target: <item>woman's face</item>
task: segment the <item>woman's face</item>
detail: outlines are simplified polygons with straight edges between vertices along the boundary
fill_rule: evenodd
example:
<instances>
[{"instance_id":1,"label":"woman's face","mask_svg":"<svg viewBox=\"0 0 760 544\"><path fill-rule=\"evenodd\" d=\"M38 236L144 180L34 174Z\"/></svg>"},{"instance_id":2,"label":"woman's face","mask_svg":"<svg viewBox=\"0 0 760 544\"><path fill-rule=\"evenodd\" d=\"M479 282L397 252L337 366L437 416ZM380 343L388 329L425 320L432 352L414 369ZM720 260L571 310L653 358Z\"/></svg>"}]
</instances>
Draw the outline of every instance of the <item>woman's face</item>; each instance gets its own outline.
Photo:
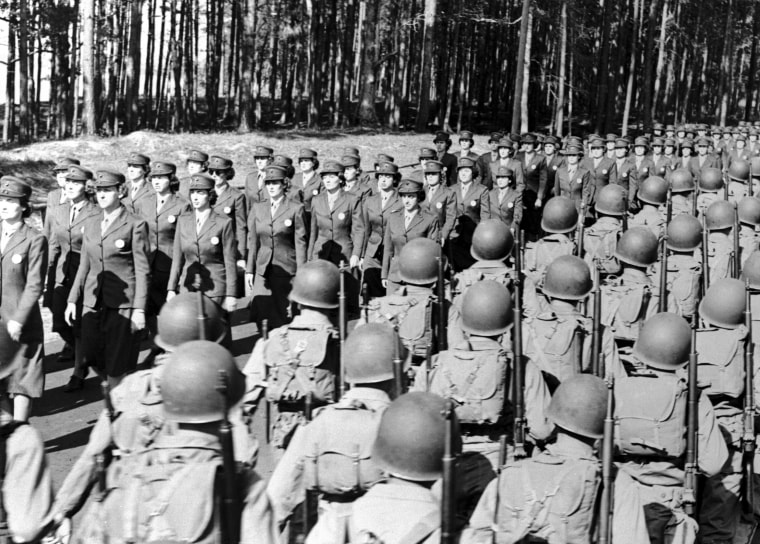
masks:
<instances>
[{"instance_id":1,"label":"woman's face","mask_svg":"<svg viewBox=\"0 0 760 544\"><path fill-rule=\"evenodd\" d=\"M56 174L56 180L59 187L63 189L66 185L67 179L67 171L63 170L65 171L57 171Z\"/></svg>"},{"instance_id":2,"label":"woman's face","mask_svg":"<svg viewBox=\"0 0 760 544\"><path fill-rule=\"evenodd\" d=\"M284 183L281 181L266 181L265 185L267 192L271 200L275 200L279 199L284 192Z\"/></svg>"},{"instance_id":3,"label":"woman's face","mask_svg":"<svg viewBox=\"0 0 760 544\"><path fill-rule=\"evenodd\" d=\"M577 165L579 161L579 156L577 155L567 155L566 158L568 164L571 165Z\"/></svg>"},{"instance_id":4,"label":"woman's face","mask_svg":"<svg viewBox=\"0 0 760 544\"><path fill-rule=\"evenodd\" d=\"M154 176L150 179L154 190L158 193L163 195L169 191L170 184L171 180L169 176L160 175L162 176Z\"/></svg>"},{"instance_id":5,"label":"woman's face","mask_svg":"<svg viewBox=\"0 0 760 544\"><path fill-rule=\"evenodd\" d=\"M425 176L426 183L431 187L437 186L440 183L441 179L441 174L437 173L426 173Z\"/></svg>"},{"instance_id":6,"label":"woman's face","mask_svg":"<svg viewBox=\"0 0 760 544\"><path fill-rule=\"evenodd\" d=\"M496 179L497 184L500 189L504 189L508 187L509 186L511 182L511 178L507 176L497 176Z\"/></svg>"},{"instance_id":7,"label":"woman's face","mask_svg":"<svg viewBox=\"0 0 760 544\"><path fill-rule=\"evenodd\" d=\"M228 173L227 170L209 169L208 172L211 177L215 180L215 184L217 187L225 185L227 182L227 177Z\"/></svg>"},{"instance_id":8,"label":"woman's face","mask_svg":"<svg viewBox=\"0 0 760 544\"><path fill-rule=\"evenodd\" d=\"M349 166L345 168L344 172L344 176L346 180L346 181L351 182L355 180L358 176L358 171L356 167L352 166Z\"/></svg>"},{"instance_id":9,"label":"woman's face","mask_svg":"<svg viewBox=\"0 0 760 544\"><path fill-rule=\"evenodd\" d=\"M16 221L21 220L23 212L25 208L20 204L20 199L11 197L4 196L0 198L0 219L7 221Z\"/></svg>"},{"instance_id":10,"label":"woman's face","mask_svg":"<svg viewBox=\"0 0 760 544\"><path fill-rule=\"evenodd\" d=\"M502 159L506 159L510 157L510 149L506 147L499 147L498 150L499 157Z\"/></svg>"},{"instance_id":11,"label":"woman's face","mask_svg":"<svg viewBox=\"0 0 760 544\"><path fill-rule=\"evenodd\" d=\"M78 201L85 196L86 192L86 181L81 181L67 180L66 185L64 189L66 195L68 199L74 201Z\"/></svg>"},{"instance_id":12,"label":"woman's face","mask_svg":"<svg viewBox=\"0 0 760 544\"><path fill-rule=\"evenodd\" d=\"M270 159L267 157L255 157L255 163L258 170L261 171L265 169L270 163Z\"/></svg>"},{"instance_id":13,"label":"woman's face","mask_svg":"<svg viewBox=\"0 0 760 544\"><path fill-rule=\"evenodd\" d=\"M203 210L207 209L210 205L210 196L209 191L196 189L190 191L190 199L194 210Z\"/></svg>"},{"instance_id":14,"label":"woman's face","mask_svg":"<svg viewBox=\"0 0 760 544\"><path fill-rule=\"evenodd\" d=\"M419 207L419 199L417 193L412 193L410 194L402 194L401 199L404 207L406 211L413 211Z\"/></svg>"},{"instance_id":15,"label":"woman's face","mask_svg":"<svg viewBox=\"0 0 760 544\"><path fill-rule=\"evenodd\" d=\"M326 173L322 175L322 182L324 186L327 191L334 191L340 188L340 178L338 174L334 173Z\"/></svg>"},{"instance_id":16,"label":"woman's face","mask_svg":"<svg viewBox=\"0 0 760 544\"><path fill-rule=\"evenodd\" d=\"M471 168L459 168L458 173L459 181L463 183L468 183L472 181L473 177L473 173Z\"/></svg>"},{"instance_id":17,"label":"woman's face","mask_svg":"<svg viewBox=\"0 0 760 544\"><path fill-rule=\"evenodd\" d=\"M111 186L109 187L98 187L96 190L96 196L98 204L102 209L111 209L118 205L119 201L119 186Z\"/></svg>"},{"instance_id":18,"label":"woman's face","mask_svg":"<svg viewBox=\"0 0 760 544\"><path fill-rule=\"evenodd\" d=\"M311 159L301 158L303 159L299 159L299 167L301 171L305 173L313 171L314 167L314 163Z\"/></svg>"},{"instance_id":19,"label":"woman's face","mask_svg":"<svg viewBox=\"0 0 760 544\"><path fill-rule=\"evenodd\" d=\"M129 164L127 168L127 176L129 180L133 181L137 181L143 178L144 172L143 166L133 164Z\"/></svg>"},{"instance_id":20,"label":"woman's face","mask_svg":"<svg viewBox=\"0 0 760 544\"><path fill-rule=\"evenodd\" d=\"M392 175L384 174L379 174L377 180L378 188L383 191L389 191L393 186L394 178Z\"/></svg>"},{"instance_id":21,"label":"woman's face","mask_svg":"<svg viewBox=\"0 0 760 544\"><path fill-rule=\"evenodd\" d=\"M187 161L187 171L191 176L202 172L204 168L204 164L200 162L194 161Z\"/></svg>"}]
</instances>

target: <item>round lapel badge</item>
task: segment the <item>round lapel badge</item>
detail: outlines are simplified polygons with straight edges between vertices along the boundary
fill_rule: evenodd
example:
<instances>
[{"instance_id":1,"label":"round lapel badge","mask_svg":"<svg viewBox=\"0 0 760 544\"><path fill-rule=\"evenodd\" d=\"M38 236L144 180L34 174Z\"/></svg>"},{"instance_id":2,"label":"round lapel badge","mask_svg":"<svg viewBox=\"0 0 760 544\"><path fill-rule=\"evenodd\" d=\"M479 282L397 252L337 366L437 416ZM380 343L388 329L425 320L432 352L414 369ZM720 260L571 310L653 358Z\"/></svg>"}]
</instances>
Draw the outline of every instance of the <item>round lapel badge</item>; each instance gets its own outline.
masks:
<instances>
[{"instance_id":1,"label":"round lapel badge","mask_svg":"<svg viewBox=\"0 0 760 544\"><path fill-rule=\"evenodd\" d=\"M290 219L286 219L284 222L284 224L287 228L288 227L292 226L293 223L292 222Z\"/></svg>"},{"instance_id":2,"label":"round lapel badge","mask_svg":"<svg viewBox=\"0 0 760 544\"><path fill-rule=\"evenodd\" d=\"M536 169L536 165L534 164L535 165L531 165L531 169L534 170Z\"/></svg>"},{"instance_id":3,"label":"round lapel badge","mask_svg":"<svg viewBox=\"0 0 760 544\"><path fill-rule=\"evenodd\" d=\"M225 214L230 214L232 210L231 207L227 206L223 208L223 210Z\"/></svg>"},{"instance_id":4,"label":"round lapel badge","mask_svg":"<svg viewBox=\"0 0 760 544\"><path fill-rule=\"evenodd\" d=\"M606 175L609 172L605 169L603 169L602 172L602 174Z\"/></svg>"},{"instance_id":5,"label":"round lapel badge","mask_svg":"<svg viewBox=\"0 0 760 544\"><path fill-rule=\"evenodd\" d=\"M507 206L508 208L512 208L514 205L514 203L513 202L509 202Z\"/></svg>"},{"instance_id":6,"label":"round lapel badge","mask_svg":"<svg viewBox=\"0 0 760 544\"><path fill-rule=\"evenodd\" d=\"M213 236L210 241L211 241L211 244L216 245L218 245L220 241L220 240L217 236Z\"/></svg>"},{"instance_id":7,"label":"round lapel badge","mask_svg":"<svg viewBox=\"0 0 760 544\"><path fill-rule=\"evenodd\" d=\"M477 206L477 202L476 200L472 200L470 203L471 208L472 207L476 207Z\"/></svg>"},{"instance_id":8,"label":"round lapel badge","mask_svg":"<svg viewBox=\"0 0 760 544\"><path fill-rule=\"evenodd\" d=\"M81 233L84 234L85 230L84 226L82 226L80 230Z\"/></svg>"},{"instance_id":9,"label":"round lapel badge","mask_svg":"<svg viewBox=\"0 0 760 544\"><path fill-rule=\"evenodd\" d=\"M12 263L16 264L20 264L21 263L23 259L22 255L18 254L14 254L11 259Z\"/></svg>"},{"instance_id":10,"label":"round lapel badge","mask_svg":"<svg viewBox=\"0 0 760 544\"><path fill-rule=\"evenodd\" d=\"M170 215L167 220L168 220L169 223L172 224L176 222L176 216L172 215Z\"/></svg>"},{"instance_id":11,"label":"round lapel badge","mask_svg":"<svg viewBox=\"0 0 760 544\"><path fill-rule=\"evenodd\" d=\"M646 166L643 170L645 174L646 173L648 172L648 168Z\"/></svg>"},{"instance_id":12,"label":"round lapel badge","mask_svg":"<svg viewBox=\"0 0 760 544\"><path fill-rule=\"evenodd\" d=\"M319 193L320 192L316 189L315 188L312 192L313 196L317 196Z\"/></svg>"},{"instance_id":13,"label":"round lapel badge","mask_svg":"<svg viewBox=\"0 0 760 544\"><path fill-rule=\"evenodd\" d=\"M340 220L344 220L346 217L345 213L341 212L338 215L338 219Z\"/></svg>"},{"instance_id":14,"label":"round lapel badge","mask_svg":"<svg viewBox=\"0 0 760 544\"><path fill-rule=\"evenodd\" d=\"M125 241L122 239L117 239L115 242L115 246L119 249L123 249L125 246Z\"/></svg>"},{"instance_id":15,"label":"round lapel badge","mask_svg":"<svg viewBox=\"0 0 760 544\"><path fill-rule=\"evenodd\" d=\"M557 165L554 165L553 168L555 171L559 168L558 167Z\"/></svg>"},{"instance_id":16,"label":"round lapel badge","mask_svg":"<svg viewBox=\"0 0 760 544\"><path fill-rule=\"evenodd\" d=\"M438 202L437 204L436 202L436 207L437 209L441 209L443 206L442 202Z\"/></svg>"}]
</instances>

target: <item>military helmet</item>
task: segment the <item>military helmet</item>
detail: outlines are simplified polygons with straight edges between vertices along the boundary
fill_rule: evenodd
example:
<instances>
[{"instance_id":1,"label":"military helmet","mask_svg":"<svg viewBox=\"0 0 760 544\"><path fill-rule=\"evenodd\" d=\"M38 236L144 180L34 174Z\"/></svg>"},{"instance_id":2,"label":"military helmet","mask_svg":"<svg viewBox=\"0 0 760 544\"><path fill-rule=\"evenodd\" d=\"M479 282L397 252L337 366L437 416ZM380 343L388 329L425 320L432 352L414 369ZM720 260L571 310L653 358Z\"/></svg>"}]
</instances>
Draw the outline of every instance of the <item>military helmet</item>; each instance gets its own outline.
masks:
<instances>
[{"instance_id":1,"label":"military helmet","mask_svg":"<svg viewBox=\"0 0 760 544\"><path fill-rule=\"evenodd\" d=\"M172 351L181 345L187 342L201 339L200 332L200 297L203 297L203 311L205 315L204 328L205 339L216 342L221 342L225 337L227 330L227 325L222 315L221 307L212 300L198 292L177 294L162 306L157 319L158 332L154 340L157 345L167 351Z\"/></svg>"},{"instance_id":2,"label":"military helmet","mask_svg":"<svg viewBox=\"0 0 760 544\"><path fill-rule=\"evenodd\" d=\"M676 251L692 251L699 247L702 241L702 226L699 220L692 215L684 214L680 214L672 219L667 228L667 237L666 244L669 249Z\"/></svg>"},{"instance_id":3,"label":"military helmet","mask_svg":"<svg viewBox=\"0 0 760 544\"><path fill-rule=\"evenodd\" d=\"M514 238L512 232L506 224L498 219L488 219L480 222L475 229L472 239L471 246L471 254L476 260L483 261L503 261L511 254L514 243Z\"/></svg>"},{"instance_id":4,"label":"military helmet","mask_svg":"<svg viewBox=\"0 0 760 544\"><path fill-rule=\"evenodd\" d=\"M595 210L599 213L614 216L622 216L626 211L626 197L624 189L620 186L615 184L611 184L603 187L596 196Z\"/></svg>"},{"instance_id":5,"label":"military helmet","mask_svg":"<svg viewBox=\"0 0 760 544\"><path fill-rule=\"evenodd\" d=\"M340 286L340 273L338 267L329 261L319 259L307 263L299 268L294 278L292 290L289 296L290 300L303 305L318 308L330 309L338 307L338 298Z\"/></svg>"},{"instance_id":6,"label":"military helmet","mask_svg":"<svg viewBox=\"0 0 760 544\"><path fill-rule=\"evenodd\" d=\"M745 299L745 284L741 280L730 278L723 278L714 282L705 293L699 306L699 315L707 323L724 328L734 329L744 323Z\"/></svg>"},{"instance_id":7,"label":"military helmet","mask_svg":"<svg viewBox=\"0 0 760 544\"><path fill-rule=\"evenodd\" d=\"M690 171L686 169L680 168L673 171L670 178L672 193L685 193L694 191L695 187L693 177Z\"/></svg>"},{"instance_id":8,"label":"military helmet","mask_svg":"<svg viewBox=\"0 0 760 544\"><path fill-rule=\"evenodd\" d=\"M572 300L582 300L590 293L593 287L591 272L587 263L579 257L571 255L566 255L555 258L547 267L544 279L543 293L548 296L561 299Z\"/></svg>"},{"instance_id":9,"label":"military helmet","mask_svg":"<svg viewBox=\"0 0 760 544\"><path fill-rule=\"evenodd\" d=\"M735 218L735 208L733 203L725 200L717 200L709 205L705 213L705 219L706 227L708 231L718 230L731 228L734 224Z\"/></svg>"},{"instance_id":10,"label":"military helmet","mask_svg":"<svg viewBox=\"0 0 760 544\"><path fill-rule=\"evenodd\" d=\"M548 233L561 234L572 232L577 227L578 219L578 212L575 204L573 200L569 198L560 196L555 196L545 204L541 221L541 228Z\"/></svg>"},{"instance_id":11,"label":"military helmet","mask_svg":"<svg viewBox=\"0 0 760 544\"><path fill-rule=\"evenodd\" d=\"M167 419L187 423L206 423L222 420L229 407L238 403L245 392L245 378L238 368L233 357L225 348L211 341L197 340L183 344L170 354L164 366L160 391ZM220 389L223 383L226 387L226 392Z\"/></svg>"},{"instance_id":12,"label":"military helmet","mask_svg":"<svg viewBox=\"0 0 760 544\"><path fill-rule=\"evenodd\" d=\"M721 170L717 168L710 167L703 170L699 180L699 187L702 192L717 192L723 188L724 186L723 178Z\"/></svg>"},{"instance_id":13,"label":"military helmet","mask_svg":"<svg viewBox=\"0 0 760 544\"><path fill-rule=\"evenodd\" d=\"M754 226L760 226L760 198L751 196L747 196L738 201L737 208L738 218L741 223L743 223Z\"/></svg>"},{"instance_id":14,"label":"military helmet","mask_svg":"<svg viewBox=\"0 0 760 544\"><path fill-rule=\"evenodd\" d=\"M447 401L440 396L425 392L410 392L395 399L383 413L372 450L372 458L382 470L393 476L413 481L430 481L440 479L443 467L442 460L446 445L446 426L445 413ZM453 454L461 452L461 439L456 413L452 413L455 427Z\"/></svg>"},{"instance_id":15,"label":"military helmet","mask_svg":"<svg viewBox=\"0 0 760 544\"><path fill-rule=\"evenodd\" d=\"M744 160L739 159L731 162L727 172L729 179L743 183L747 183L749 179L751 171L751 164Z\"/></svg>"},{"instance_id":16,"label":"military helmet","mask_svg":"<svg viewBox=\"0 0 760 544\"><path fill-rule=\"evenodd\" d=\"M464 293L461 310L462 330L469 333L481 336L497 336L503 334L511 325L513 320L512 303L512 297L506 286L493 280L483 280L475 283Z\"/></svg>"},{"instance_id":17,"label":"military helmet","mask_svg":"<svg viewBox=\"0 0 760 544\"><path fill-rule=\"evenodd\" d=\"M643 181L639 187L637 194L638 199L646 203L653 205L661 205L666 203L667 199L668 183L662 177L656 176L650 176Z\"/></svg>"},{"instance_id":18,"label":"military helmet","mask_svg":"<svg viewBox=\"0 0 760 544\"><path fill-rule=\"evenodd\" d=\"M664 312L653 315L644 322L633 348L633 354L642 362L651 367L664 370L672 370L681 366L688 361L691 345L691 328L686 320L674 313Z\"/></svg>"},{"instance_id":19,"label":"military helmet","mask_svg":"<svg viewBox=\"0 0 760 544\"><path fill-rule=\"evenodd\" d=\"M607 409L607 387L604 380L596 376L585 374L578 374L567 379L558 386L553 395L547 411L547 418L558 427L579 435L591 438L602 438L604 430L604 421Z\"/></svg>"},{"instance_id":20,"label":"military helmet","mask_svg":"<svg viewBox=\"0 0 760 544\"><path fill-rule=\"evenodd\" d=\"M431 284L437 281L438 275L438 263L437 258L441 256L441 250L439 245L434 241L427 238L416 238L408 242L402 249L399 256L399 275L402 281L408 284L419 285Z\"/></svg>"},{"instance_id":21,"label":"military helmet","mask_svg":"<svg viewBox=\"0 0 760 544\"><path fill-rule=\"evenodd\" d=\"M647 267L657 261L658 255L658 241L656 237L648 227L630 227L620 238L617 243L615 255L622 262L636 266Z\"/></svg>"},{"instance_id":22,"label":"military helmet","mask_svg":"<svg viewBox=\"0 0 760 544\"><path fill-rule=\"evenodd\" d=\"M400 344L399 337L391 325L384 323L369 323L356 327L348 336L345 342L344 351L351 356L346 358L345 371L345 379L350 384L377 383L393 379L393 362L396 345L399 347L399 353L403 361L404 349Z\"/></svg>"},{"instance_id":23,"label":"military helmet","mask_svg":"<svg viewBox=\"0 0 760 544\"><path fill-rule=\"evenodd\" d=\"M749 280L750 286L753 289L760 289L760 250L754 250L749 256L742 267L741 278L744 281Z\"/></svg>"}]
</instances>

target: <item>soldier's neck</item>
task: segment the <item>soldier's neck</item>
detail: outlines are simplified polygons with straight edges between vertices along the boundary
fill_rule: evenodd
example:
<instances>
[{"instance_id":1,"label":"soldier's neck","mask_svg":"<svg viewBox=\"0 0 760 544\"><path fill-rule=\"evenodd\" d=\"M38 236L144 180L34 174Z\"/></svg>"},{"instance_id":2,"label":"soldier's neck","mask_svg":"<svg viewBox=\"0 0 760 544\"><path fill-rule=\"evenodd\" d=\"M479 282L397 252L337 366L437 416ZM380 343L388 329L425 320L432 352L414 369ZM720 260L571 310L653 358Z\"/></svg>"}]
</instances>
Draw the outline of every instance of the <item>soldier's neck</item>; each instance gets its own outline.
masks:
<instances>
[{"instance_id":1,"label":"soldier's neck","mask_svg":"<svg viewBox=\"0 0 760 544\"><path fill-rule=\"evenodd\" d=\"M559 449L575 451L580 454L579 456L589 457L593 456L593 439L578 436L559 431L557 435L556 445Z\"/></svg>"},{"instance_id":2,"label":"soldier's neck","mask_svg":"<svg viewBox=\"0 0 760 544\"><path fill-rule=\"evenodd\" d=\"M553 298L549 301L553 311L558 314L564 315L577 312L577 307L575 302L556 298Z\"/></svg>"}]
</instances>

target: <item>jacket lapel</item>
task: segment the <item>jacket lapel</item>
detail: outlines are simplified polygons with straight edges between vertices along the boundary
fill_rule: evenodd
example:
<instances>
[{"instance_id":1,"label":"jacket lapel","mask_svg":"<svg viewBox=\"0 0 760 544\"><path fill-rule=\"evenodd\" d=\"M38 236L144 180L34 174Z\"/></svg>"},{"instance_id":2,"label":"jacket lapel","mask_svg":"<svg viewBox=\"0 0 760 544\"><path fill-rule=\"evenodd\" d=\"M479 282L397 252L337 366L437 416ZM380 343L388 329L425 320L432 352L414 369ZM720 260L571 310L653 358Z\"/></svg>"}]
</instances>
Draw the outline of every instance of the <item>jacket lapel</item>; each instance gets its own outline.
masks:
<instances>
[{"instance_id":1,"label":"jacket lapel","mask_svg":"<svg viewBox=\"0 0 760 544\"><path fill-rule=\"evenodd\" d=\"M283 197L272 219L272 223L276 220L282 215L290 208L290 204L287 198ZM270 213L271 216L271 210Z\"/></svg>"},{"instance_id":2,"label":"jacket lapel","mask_svg":"<svg viewBox=\"0 0 760 544\"><path fill-rule=\"evenodd\" d=\"M213 211L212 211L207 219L202 226L200 231L197 236L199 240L215 223L215 215ZM192 222L195 223L195 221Z\"/></svg>"},{"instance_id":3,"label":"jacket lapel","mask_svg":"<svg viewBox=\"0 0 760 544\"><path fill-rule=\"evenodd\" d=\"M415 228L415 226L422 222L422 210L418 210L414 217L412 219L408 227L405 227L405 232L408 232L407 233L411 231ZM404 217L404 223L405 221L405 215Z\"/></svg>"},{"instance_id":4,"label":"jacket lapel","mask_svg":"<svg viewBox=\"0 0 760 544\"><path fill-rule=\"evenodd\" d=\"M119 227L126 222L126 209L122 206L118 215L114 221L108 225L106 232L102 236L103 240L109 236Z\"/></svg>"},{"instance_id":5,"label":"jacket lapel","mask_svg":"<svg viewBox=\"0 0 760 544\"><path fill-rule=\"evenodd\" d=\"M28 227L24 222L11 237L8 242L5 249L2 253L3 256L10 254L13 248L14 248L23 242L27 237L27 231Z\"/></svg>"}]
</instances>

